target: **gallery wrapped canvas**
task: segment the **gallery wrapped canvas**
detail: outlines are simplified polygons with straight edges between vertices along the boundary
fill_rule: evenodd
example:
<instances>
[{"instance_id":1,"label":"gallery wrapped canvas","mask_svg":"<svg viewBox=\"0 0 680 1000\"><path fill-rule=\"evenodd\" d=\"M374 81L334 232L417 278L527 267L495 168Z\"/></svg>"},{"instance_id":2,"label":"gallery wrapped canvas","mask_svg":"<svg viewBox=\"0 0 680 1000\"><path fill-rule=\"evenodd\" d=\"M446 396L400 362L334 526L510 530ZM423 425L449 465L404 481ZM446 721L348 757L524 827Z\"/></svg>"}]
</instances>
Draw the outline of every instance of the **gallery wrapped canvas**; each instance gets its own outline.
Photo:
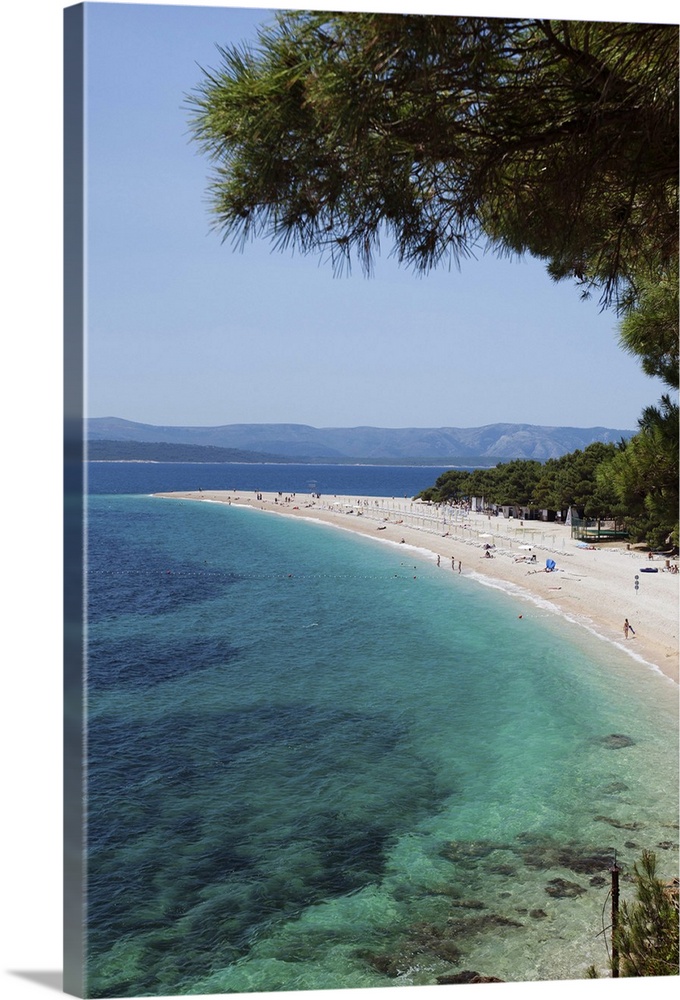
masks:
<instances>
[{"instance_id":1,"label":"gallery wrapped canvas","mask_svg":"<svg viewBox=\"0 0 680 1000\"><path fill-rule=\"evenodd\" d=\"M89 998L423 988L529 989L651 976L657 986L677 974L678 775L677 278L677 25L669 22L560 19L504 12L323 10L87 2L65 9L65 968L65 992Z\"/></svg>"}]
</instances>

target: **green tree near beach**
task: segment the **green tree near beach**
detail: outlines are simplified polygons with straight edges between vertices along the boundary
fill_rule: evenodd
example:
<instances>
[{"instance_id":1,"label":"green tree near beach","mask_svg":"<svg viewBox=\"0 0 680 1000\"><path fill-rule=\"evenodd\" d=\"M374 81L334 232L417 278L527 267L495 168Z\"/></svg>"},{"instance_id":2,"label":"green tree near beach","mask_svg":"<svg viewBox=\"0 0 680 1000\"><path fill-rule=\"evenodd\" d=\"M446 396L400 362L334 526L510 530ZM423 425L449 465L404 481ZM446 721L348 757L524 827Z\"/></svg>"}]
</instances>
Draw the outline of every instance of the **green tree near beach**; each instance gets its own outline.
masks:
<instances>
[{"instance_id":1,"label":"green tree near beach","mask_svg":"<svg viewBox=\"0 0 680 1000\"><path fill-rule=\"evenodd\" d=\"M586 448L555 459L550 459L543 465L533 498L535 507L565 512L570 506L576 508L587 518L607 516L619 516L622 512L616 493L607 482L599 483L595 473L602 463L613 458L617 452L617 446L600 442L594 442Z\"/></svg>"},{"instance_id":2,"label":"green tree near beach","mask_svg":"<svg viewBox=\"0 0 680 1000\"><path fill-rule=\"evenodd\" d=\"M586 448L543 463L533 460L516 460L506 463L499 463L495 468L469 471L453 470L443 473L432 487L421 492L422 499L438 503L452 503L469 500L472 496L483 497L488 504L524 506L566 512L569 507L574 506L586 517L621 516L623 508L616 492L607 480L598 481L598 471L603 464L614 460L622 446L595 442Z\"/></svg>"},{"instance_id":3,"label":"green tree near beach","mask_svg":"<svg viewBox=\"0 0 680 1000\"><path fill-rule=\"evenodd\" d=\"M667 271L656 276L642 275L638 278L636 293L622 303L624 317L620 327L620 343L625 350L641 359L642 369L647 375L660 378L670 389L677 391L680 385L679 364L678 316L680 312L678 262L677 256Z\"/></svg>"},{"instance_id":4,"label":"green tree near beach","mask_svg":"<svg viewBox=\"0 0 680 1000\"><path fill-rule=\"evenodd\" d=\"M605 492L613 493L618 502L618 509L625 513L627 526L635 539L644 539L655 548L678 547L678 511L680 504L680 474L678 457L680 453L678 406L667 394L661 398L659 407L651 406L646 408L639 422L640 431L627 442L622 442L612 458L602 463L595 471L598 487Z\"/></svg>"},{"instance_id":5,"label":"green tree near beach","mask_svg":"<svg viewBox=\"0 0 680 1000\"><path fill-rule=\"evenodd\" d=\"M673 399L680 385L678 357L678 316L680 311L677 258L674 267L663 279L656 282L646 279L641 284L637 305L627 313L621 325L621 343L626 350L640 357L646 374L660 378L670 391L662 396L658 405L645 408L638 422L640 431L628 442L622 442L615 456L598 467L597 480L600 488L614 493L627 516L629 526L636 537L644 537L656 548L671 544L678 546L678 512L680 505L680 448L678 403Z\"/></svg>"},{"instance_id":6,"label":"green tree near beach","mask_svg":"<svg viewBox=\"0 0 680 1000\"><path fill-rule=\"evenodd\" d=\"M649 406L643 413L638 434L617 444L594 442L585 448L542 463L529 459L497 464L494 468L471 470L450 470L442 474L433 485L418 494L422 500L437 503L452 503L469 501L471 497L483 497L487 504L512 505L566 512L570 506L587 519L613 518L624 522L632 540L644 542L660 550L678 547L678 507L680 503L678 467L680 448L677 405L664 395L659 407Z\"/></svg>"},{"instance_id":7,"label":"green tree near beach","mask_svg":"<svg viewBox=\"0 0 680 1000\"><path fill-rule=\"evenodd\" d=\"M679 934L677 880L674 888L667 886L658 878L656 854L649 851L643 851L640 861L634 865L636 900L622 903L615 942L619 952L621 975L628 977L679 975Z\"/></svg>"},{"instance_id":8,"label":"green tree near beach","mask_svg":"<svg viewBox=\"0 0 680 1000\"><path fill-rule=\"evenodd\" d=\"M635 888L635 900L622 901L612 942L618 954L618 975L625 977L667 976L679 974L679 959L678 879L666 883L658 877L656 853L644 849L639 861L633 864L633 881ZM595 970L592 966L589 970L589 978L598 978Z\"/></svg>"},{"instance_id":9,"label":"green tree near beach","mask_svg":"<svg viewBox=\"0 0 680 1000\"><path fill-rule=\"evenodd\" d=\"M466 501L473 497L483 497L487 503L502 505L527 505L533 502L533 496L541 475L542 467L539 461L518 459L507 463L502 463L491 469L461 470L451 470L444 473L437 479L435 486L422 492L420 498L436 502L450 502Z\"/></svg>"}]
</instances>

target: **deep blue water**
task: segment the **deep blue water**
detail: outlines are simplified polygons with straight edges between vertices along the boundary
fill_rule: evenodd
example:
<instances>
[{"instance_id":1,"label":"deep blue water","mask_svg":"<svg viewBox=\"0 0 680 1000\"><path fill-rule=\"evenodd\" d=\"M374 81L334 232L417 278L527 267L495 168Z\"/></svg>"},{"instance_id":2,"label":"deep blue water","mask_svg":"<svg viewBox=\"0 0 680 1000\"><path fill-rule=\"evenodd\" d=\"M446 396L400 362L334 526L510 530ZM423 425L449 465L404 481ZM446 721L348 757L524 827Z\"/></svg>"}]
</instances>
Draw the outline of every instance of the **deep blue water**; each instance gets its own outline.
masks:
<instances>
[{"instance_id":1,"label":"deep blue water","mask_svg":"<svg viewBox=\"0 0 680 1000\"><path fill-rule=\"evenodd\" d=\"M93 462L88 464L89 491L95 493L144 493L195 490L229 490L235 488L250 491L276 491L367 496L411 497L431 485L449 467L421 467L344 465L193 463L127 463Z\"/></svg>"},{"instance_id":2,"label":"deep blue water","mask_svg":"<svg viewBox=\"0 0 680 1000\"><path fill-rule=\"evenodd\" d=\"M670 875L677 864L677 717L664 680L602 643L591 649L566 623L539 609L518 622L516 599L441 570L424 554L320 525L234 506L157 498L151 492L192 489L273 489L373 495L410 495L432 483L441 470L321 466L162 466L115 463L90 467L88 511L88 994L121 997L433 984L437 976L468 969L514 981L578 978L591 963L607 968L600 920L614 851L626 871L644 847L657 848ZM578 886L578 895L552 895L556 878ZM628 745L615 747L605 738L615 732L629 736Z\"/></svg>"}]
</instances>

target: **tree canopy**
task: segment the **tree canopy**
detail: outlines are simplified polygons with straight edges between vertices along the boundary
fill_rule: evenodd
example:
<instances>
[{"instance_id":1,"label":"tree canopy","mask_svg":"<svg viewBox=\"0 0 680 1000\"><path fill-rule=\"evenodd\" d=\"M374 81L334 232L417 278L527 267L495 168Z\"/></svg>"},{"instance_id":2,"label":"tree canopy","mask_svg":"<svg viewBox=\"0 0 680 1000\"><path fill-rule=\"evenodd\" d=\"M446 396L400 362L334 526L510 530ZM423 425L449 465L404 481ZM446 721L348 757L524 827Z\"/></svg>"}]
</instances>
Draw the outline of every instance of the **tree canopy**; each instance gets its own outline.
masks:
<instances>
[{"instance_id":1,"label":"tree canopy","mask_svg":"<svg viewBox=\"0 0 680 1000\"><path fill-rule=\"evenodd\" d=\"M656 548L678 547L679 469L678 406L664 395L660 408L649 407L643 412L638 434L617 444L595 442L583 449L543 462L521 459L499 464L490 469L450 470L440 475L434 484L419 494L420 499L436 503L457 503L469 501L471 497L483 498L487 505L528 507L566 513L571 506L584 518L614 518L624 522L632 540L643 541Z\"/></svg>"},{"instance_id":2,"label":"tree canopy","mask_svg":"<svg viewBox=\"0 0 680 1000\"><path fill-rule=\"evenodd\" d=\"M678 319L680 312L678 274L677 256L668 269L653 276L639 275L635 300L627 310L623 304L624 317L620 325L620 344L626 351L640 358L643 371L651 377L658 377L671 389L677 390L680 386L679 373L679 354Z\"/></svg>"},{"instance_id":3,"label":"tree canopy","mask_svg":"<svg viewBox=\"0 0 680 1000\"><path fill-rule=\"evenodd\" d=\"M629 977L678 975L679 947L678 898L677 881L666 885L657 875L657 860L655 852L644 850L639 863L635 863L633 868L637 899L630 902L624 901L621 906L620 917L614 940L620 955L621 976Z\"/></svg>"},{"instance_id":4,"label":"tree canopy","mask_svg":"<svg viewBox=\"0 0 680 1000\"><path fill-rule=\"evenodd\" d=\"M596 289L604 302L637 302L637 278L667 274L677 256L677 181L678 159L677 94L678 28L668 25L413 15L295 11L280 13L274 25L261 31L256 47L220 48L221 68L207 73L190 100L193 135L216 165L211 185L216 228L238 241L265 236L278 246L325 253L338 266L357 258L368 271L382 235L391 241L400 260L424 271L447 259L457 261L484 245L503 253L529 253L546 261L553 278L573 277L585 290Z\"/></svg>"},{"instance_id":5,"label":"tree canopy","mask_svg":"<svg viewBox=\"0 0 680 1000\"><path fill-rule=\"evenodd\" d=\"M634 538L645 538L652 545L661 547L670 543L678 547L678 518L680 502L678 405L667 394L661 398L659 407L646 407L639 421L640 431L627 442L622 442L613 456L598 466L594 473L599 490L615 494L622 511L626 514L626 523Z\"/></svg>"},{"instance_id":6,"label":"tree canopy","mask_svg":"<svg viewBox=\"0 0 680 1000\"><path fill-rule=\"evenodd\" d=\"M597 471L601 465L616 458L620 446L595 442L585 448L543 463L533 460L519 459L499 464L492 469L452 470L443 473L432 487L418 494L423 499L438 503L454 503L481 496L488 505L529 507L566 512L572 505L587 518L620 515L619 497L608 480L598 480Z\"/></svg>"},{"instance_id":7,"label":"tree canopy","mask_svg":"<svg viewBox=\"0 0 680 1000\"><path fill-rule=\"evenodd\" d=\"M612 942L619 957L614 958L614 951L610 956L610 965L622 977L647 977L674 976L679 974L679 959L678 882L677 877L664 881L657 876L657 856L653 851L643 850L639 862L634 863L631 878L636 891L634 900L621 902L616 927L612 933ZM587 978L599 978L596 968L592 965L586 972Z\"/></svg>"}]
</instances>

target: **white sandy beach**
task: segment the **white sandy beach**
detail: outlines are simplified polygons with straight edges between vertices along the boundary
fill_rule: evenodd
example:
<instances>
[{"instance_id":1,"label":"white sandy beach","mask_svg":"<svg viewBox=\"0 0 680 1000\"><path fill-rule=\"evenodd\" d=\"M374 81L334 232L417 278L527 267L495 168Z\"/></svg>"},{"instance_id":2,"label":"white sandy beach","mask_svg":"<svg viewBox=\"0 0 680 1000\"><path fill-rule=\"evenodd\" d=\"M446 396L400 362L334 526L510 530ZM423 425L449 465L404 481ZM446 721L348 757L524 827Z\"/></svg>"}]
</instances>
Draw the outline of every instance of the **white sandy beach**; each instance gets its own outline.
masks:
<instances>
[{"instance_id":1,"label":"white sandy beach","mask_svg":"<svg viewBox=\"0 0 680 1000\"><path fill-rule=\"evenodd\" d=\"M462 574L511 585L525 614L536 599L541 599L585 629L619 646L646 670L651 665L678 684L679 575L667 570L665 557L657 556L650 560L647 553L628 548L624 542L610 542L583 549L571 536L570 528L560 524L508 519L429 505L406 498L294 495L237 491L196 491L157 494L164 497L243 505L275 513L322 521L388 542L413 546L439 557L442 572ZM636 633L625 638L622 624L627 617ZM555 571L545 572L546 559L555 560ZM634 588L637 574L640 589ZM524 562L536 555L536 562ZM657 573L645 571L656 567Z\"/></svg>"}]
</instances>

